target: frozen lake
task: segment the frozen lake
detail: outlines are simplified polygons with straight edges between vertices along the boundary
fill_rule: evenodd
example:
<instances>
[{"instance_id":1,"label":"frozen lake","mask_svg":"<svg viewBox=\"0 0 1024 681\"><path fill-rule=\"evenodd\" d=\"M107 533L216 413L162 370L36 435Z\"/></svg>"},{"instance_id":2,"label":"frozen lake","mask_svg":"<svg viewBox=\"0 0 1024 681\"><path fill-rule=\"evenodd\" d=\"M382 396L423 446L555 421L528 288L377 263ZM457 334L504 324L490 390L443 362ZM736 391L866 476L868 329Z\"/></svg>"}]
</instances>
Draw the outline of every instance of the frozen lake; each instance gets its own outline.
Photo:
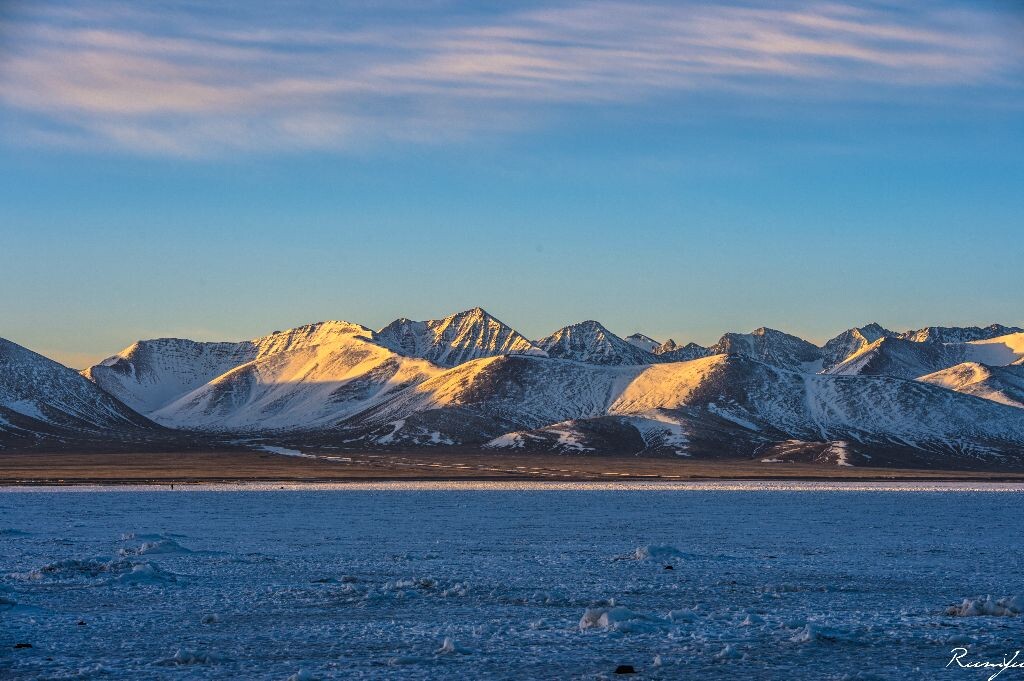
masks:
<instances>
[{"instance_id":1,"label":"frozen lake","mask_svg":"<svg viewBox=\"0 0 1024 681\"><path fill-rule=\"evenodd\" d=\"M993 670L944 669L954 647L968 648L970 658L995 660L1024 646L1020 601L976 603L957 616L946 611L968 598L1024 596L1020 558L1024 544L1024 497L1019 486L1004 485L729 483L686 486L614 485L584 489L572 486L430 484L179 489L0 489L0 675L4 678L298 678L614 678L617 665L632 665L642 678L915 678L986 679ZM999 679L1024 678L1024 669L1009 669Z\"/></svg>"}]
</instances>

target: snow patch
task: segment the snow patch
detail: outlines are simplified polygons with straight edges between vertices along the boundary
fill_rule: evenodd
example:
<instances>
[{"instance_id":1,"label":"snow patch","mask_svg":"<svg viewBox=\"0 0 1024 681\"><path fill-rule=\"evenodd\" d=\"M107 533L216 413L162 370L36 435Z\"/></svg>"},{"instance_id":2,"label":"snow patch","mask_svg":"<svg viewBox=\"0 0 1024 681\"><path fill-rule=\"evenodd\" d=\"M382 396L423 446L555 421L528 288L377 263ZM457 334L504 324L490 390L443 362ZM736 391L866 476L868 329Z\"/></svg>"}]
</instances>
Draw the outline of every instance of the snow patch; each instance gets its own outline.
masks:
<instances>
[{"instance_id":1,"label":"snow patch","mask_svg":"<svg viewBox=\"0 0 1024 681\"><path fill-rule=\"evenodd\" d=\"M824 451L827 456L834 457L835 465L847 467L853 467L853 464L849 462L848 442L842 441L836 441L831 443L829 447Z\"/></svg>"},{"instance_id":2,"label":"snow patch","mask_svg":"<svg viewBox=\"0 0 1024 681\"><path fill-rule=\"evenodd\" d=\"M3 405L12 410L28 417L45 422L51 421L44 415L35 401L25 400L18 400L16 401L10 401Z\"/></svg>"},{"instance_id":3,"label":"snow patch","mask_svg":"<svg viewBox=\"0 0 1024 681\"><path fill-rule=\"evenodd\" d=\"M285 456L305 458L316 458L316 455L306 454L298 450L277 446L262 445L258 448L264 451Z\"/></svg>"},{"instance_id":4,"label":"snow patch","mask_svg":"<svg viewBox=\"0 0 1024 681\"><path fill-rule=\"evenodd\" d=\"M521 432L510 432L493 439L485 444L484 447L489 448L503 448L510 449L523 448L526 443L526 436Z\"/></svg>"},{"instance_id":5,"label":"snow patch","mask_svg":"<svg viewBox=\"0 0 1024 681\"><path fill-rule=\"evenodd\" d=\"M376 438L376 443L386 445L394 442L396 434L405 426L405 419L401 419L389 424L392 428L391 432L383 436Z\"/></svg>"}]
</instances>

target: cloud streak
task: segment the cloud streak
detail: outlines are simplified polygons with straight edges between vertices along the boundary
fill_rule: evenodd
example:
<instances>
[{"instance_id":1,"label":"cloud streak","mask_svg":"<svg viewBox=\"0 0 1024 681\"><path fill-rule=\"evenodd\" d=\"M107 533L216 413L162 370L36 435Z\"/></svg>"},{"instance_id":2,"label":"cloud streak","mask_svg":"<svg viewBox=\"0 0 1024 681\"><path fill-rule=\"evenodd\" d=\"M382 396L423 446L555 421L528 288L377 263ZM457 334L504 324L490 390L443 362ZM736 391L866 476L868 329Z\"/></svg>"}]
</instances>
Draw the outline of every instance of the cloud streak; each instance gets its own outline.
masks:
<instances>
[{"instance_id":1,"label":"cloud streak","mask_svg":"<svg viewBox=\"0 0 1024 681\"><path fill-rule=\"evenodd\" d=\"M1019 100L1024 51L999 24L1006 18L975 8L928 4L905 9L865 8L851 4L804 2L764 7L710 4L668 5L601 2L482 15L453 11L401 21L359 12L328 12L316 4L292 17L257 17L242 11L205 15L192 4L154 14L101 3L27 10L2 17L5 48L0 53L0 92L8 136L40 143L183 156L202 156L230 151L268 151L347 148L380 140L444 140L532 126L555 115L560 106L644 105L696 93L722 93L740 98L841 98L900 97L927 89L985 88Z\"/></svg>"}]
</instances>

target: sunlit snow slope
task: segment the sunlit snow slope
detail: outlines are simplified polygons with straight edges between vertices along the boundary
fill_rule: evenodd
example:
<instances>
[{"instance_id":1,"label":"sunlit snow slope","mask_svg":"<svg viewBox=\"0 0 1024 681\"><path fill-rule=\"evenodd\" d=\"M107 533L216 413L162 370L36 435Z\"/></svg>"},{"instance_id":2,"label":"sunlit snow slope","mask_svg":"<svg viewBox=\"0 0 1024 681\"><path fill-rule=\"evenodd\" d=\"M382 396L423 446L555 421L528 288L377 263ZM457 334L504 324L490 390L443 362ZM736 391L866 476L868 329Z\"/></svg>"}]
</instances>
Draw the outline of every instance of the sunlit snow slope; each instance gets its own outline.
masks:
<instances>
[{"instance_id":1,"label":"sunlit snow slope","mask_svg":"<svg viewBox=\"0 0 1024 681\"><path fill-rule=\"evenodd\" d=\"M976 362L967 362L918 378L917 380L1012 406L1024 408L1024 365L1018 364L1002 367L990 366Z\"/></svg>"},{"instance_id":2,"label":"sunlit snow slope","mask_svg":"<svg viewBox=\"0 0 1024 681\"><path fill-rule=\"evenodd\" d=\"M254 341L257 357L237 366L152 413L152 419L171 427L221 431L240 431L313 428L332 425L388 395L418 383L442 371L439 367L420 359L404 357L373 342L368 328L344 322L327 322L298 328Z\"/></svg>"}]
</instances>

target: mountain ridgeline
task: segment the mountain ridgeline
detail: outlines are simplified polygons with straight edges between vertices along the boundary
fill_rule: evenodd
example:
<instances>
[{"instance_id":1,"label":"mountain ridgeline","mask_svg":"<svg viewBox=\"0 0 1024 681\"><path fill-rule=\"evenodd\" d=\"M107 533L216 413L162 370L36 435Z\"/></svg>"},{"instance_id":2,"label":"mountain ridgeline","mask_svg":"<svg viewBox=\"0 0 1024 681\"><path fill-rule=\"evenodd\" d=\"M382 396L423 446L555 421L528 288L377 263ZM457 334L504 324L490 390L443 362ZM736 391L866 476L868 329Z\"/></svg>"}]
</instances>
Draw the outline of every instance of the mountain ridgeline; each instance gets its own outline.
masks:
<instances>
[{"instance_id":1,"label":"mountain ridgeline","mask_svg":"<svg viewBox=\"0 0 1024 681\"><path fill-rule=\"evenodd\" d=\"M897 333L873 323L845 331L821 346L763 326L750 333L727 333L712 346L658 340L638 333L622 338L594 320L572 324L533 341L480 308L476 308L436 320L399 319L378 330L343 321L324 321L241 342L203 342L165 338L137 342L80 374L7 341L0 342L0 449L58 449L105 442L144 444L181 436L227 441L258 438L354 449L459 446L511 451L816 461L828 464L957 468L1024 468L1024 331L1016 327L934 327Z\"/></svg>"}]
</instances>

